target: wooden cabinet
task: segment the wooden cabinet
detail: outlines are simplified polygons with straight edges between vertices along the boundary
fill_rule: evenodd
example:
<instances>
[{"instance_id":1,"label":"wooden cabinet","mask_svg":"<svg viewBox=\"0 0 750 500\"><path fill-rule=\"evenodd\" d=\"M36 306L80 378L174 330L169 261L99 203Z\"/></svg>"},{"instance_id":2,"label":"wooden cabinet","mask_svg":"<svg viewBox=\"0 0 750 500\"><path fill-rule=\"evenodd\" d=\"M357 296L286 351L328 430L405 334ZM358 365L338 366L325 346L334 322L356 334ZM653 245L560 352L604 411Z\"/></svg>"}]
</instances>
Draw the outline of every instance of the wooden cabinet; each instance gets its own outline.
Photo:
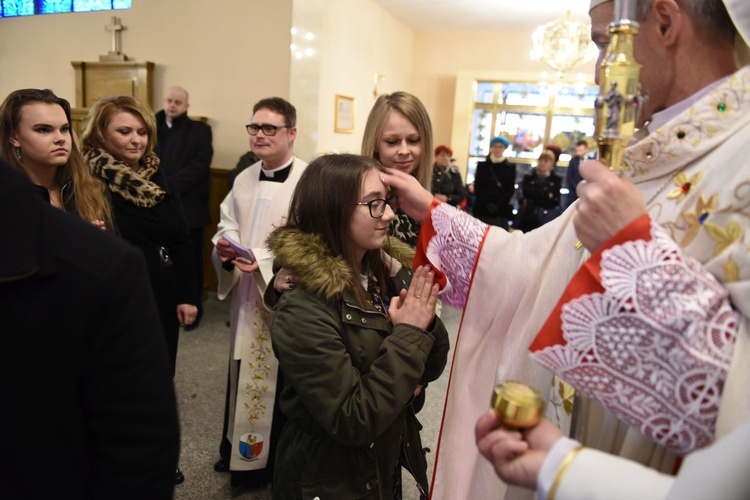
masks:
<instances>
[{"instance_id":1,"label":"wooden cabinet","mask_svg":"<svg viewBox=\"0 0 750 500\"><path fill-rule=\"evenodd\" d=\"M155 66L154 62L122 61L107 61L93 62L73 61L71 63L75 70L76 92L76 99L75 106L72 110L74 131L80 136L89 107L100 98L113 95L129 95L137 98L153 108L153 71Z\"/></svg>"},{"instance_id":2,"label":"wooden cabinet","mask_svg":"<svg viewBox=\"0 0 750 500\"><path fill-rule=\"evenodd\" d=\"M76 106L87 108L100 98L112 95L129 95L135 97L151 106L153 105L152 97L153 91L153 72L155 64L151 62L123 61L119 62L92 62L72 61L76 74Z\"/></svg>"}]
</instances>

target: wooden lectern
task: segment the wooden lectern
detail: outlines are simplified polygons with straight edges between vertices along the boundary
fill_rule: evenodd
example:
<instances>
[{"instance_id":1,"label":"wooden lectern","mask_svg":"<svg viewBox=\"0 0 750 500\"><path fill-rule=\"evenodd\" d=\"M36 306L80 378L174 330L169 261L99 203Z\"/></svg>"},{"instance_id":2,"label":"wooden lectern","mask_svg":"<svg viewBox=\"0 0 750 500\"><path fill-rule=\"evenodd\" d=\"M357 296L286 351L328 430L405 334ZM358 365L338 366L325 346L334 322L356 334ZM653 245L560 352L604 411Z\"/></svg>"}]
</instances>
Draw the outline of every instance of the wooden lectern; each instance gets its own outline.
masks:
<instances>
[{"instance_id":1,"label":"wooden lectern","mask_svg":"<svg viewBox=\"0 0 750 500\"><path fill-rule=\"evenodd\" d=\"M130 95L153 107L153 71L155 66L154 62L146 62L130 61L120 50L119 34L124 28L119 22L119 18L113 17L111 24L104 28L112 32L112 46L108 54L100 57L98 62L88 62L76 61L70 62L75 69L76 89L76 99L75 106L72 110L73 130L80 136L89 107L100 98L112 95Z\"/></svg>"}]
</instances>

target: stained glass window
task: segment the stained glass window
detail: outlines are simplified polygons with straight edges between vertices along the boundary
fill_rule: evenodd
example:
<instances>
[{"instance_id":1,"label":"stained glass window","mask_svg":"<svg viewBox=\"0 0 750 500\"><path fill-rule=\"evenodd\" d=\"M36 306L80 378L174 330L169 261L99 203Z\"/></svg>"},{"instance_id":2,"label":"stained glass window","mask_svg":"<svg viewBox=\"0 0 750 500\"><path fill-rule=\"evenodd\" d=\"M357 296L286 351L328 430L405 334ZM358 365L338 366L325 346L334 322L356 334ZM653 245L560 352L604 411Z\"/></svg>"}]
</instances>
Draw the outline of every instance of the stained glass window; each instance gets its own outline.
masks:
<instances>
[{"instance_id":1,"label":"stained glass window","mask_svg":"<svg viewBox=\"0 0 750 500\"><path fill-rule=\"evenodd\" d=\"M2 0L2 11L0 13L4 17L10 17L34 15L34 0Z\"/></svg>"},{"instance_id":2,"label":"stained glass window","mask_svg":"<svg viewBox=\"0 0 750 500\"><path fill-rule=\"evenodd\" d=\"M510 157L518 165L519 177L533 165L546 144L555 143L564 151L559 160L563 167L574 153L575 143L584 138L594 146L594 102L598 93L598 87L582 85L518 82L477 81L476 87L466 182L473 182L476 164L489 154L489 143L492 137L502 135L510 141L504 156Z\"/></svg>"},{"instance_id":3,"label":"stained glass window","mask_svg":"<svg viewBox=\"0 0 750 500\"><path fill-rule=\"evenodd\" d=\"M74 12L85 12L107 10L113 10L130 9L132 6L132 0L0 0L0 17L8 17L27 16L41 14L67 13Z\"/></svg>"},{"instance_id":4,"label":"stained glass window","mask_svg":"<svg viewBox=\"0 0 750 500\"><path fill-rule=\"evenodd\" d=\"M44 0L37 2L39 8L38 13L43 14L64 13L72 11L73 0Z\"/></svg>"}]
</instances>

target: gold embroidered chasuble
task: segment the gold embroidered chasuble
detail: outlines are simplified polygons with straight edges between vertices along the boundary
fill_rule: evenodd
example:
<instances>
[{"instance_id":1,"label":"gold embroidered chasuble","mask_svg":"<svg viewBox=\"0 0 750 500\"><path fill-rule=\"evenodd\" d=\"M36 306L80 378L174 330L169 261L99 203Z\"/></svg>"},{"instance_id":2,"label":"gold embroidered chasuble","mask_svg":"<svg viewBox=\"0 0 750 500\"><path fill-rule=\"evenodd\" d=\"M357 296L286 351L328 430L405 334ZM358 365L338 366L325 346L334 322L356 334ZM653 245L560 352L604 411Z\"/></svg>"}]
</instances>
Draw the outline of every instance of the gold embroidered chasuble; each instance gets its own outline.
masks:
<instances>
[{"instance_id":1,"label":"gold embroidered chasuble","mask_svg":"<svg viewBox=\"0 0 750 500\"><path fill-rule=\"evenodd\" d=\"M506 380L520 380L552 395L547 416L567 431L570 426L569 406L564 399L571 395L562 390L552 374L529 359L528 348L582 262L587 258L586 252L574 250L576 238L572 223L575 203L558 219L527 235L488 227L443 203L432 210L429 221L435 232L419 250L450 280L450 289L443 298L445 303L465 308L456 344L433 478L432 499L531 498L531 492L506 486L496 476L490 464L480 457L474 444L474 423L486 410L494 383ZM696 260L727 289L731 305L738 317L737 338L722 397L716 428L716 437L720 437L750 418L750 393L745 382L750 379L750 255L750 157L747 153L747 142L750 137L750 69L745 67L680 115L626 151L627 174L639 188L648 204L650 218L678 245L683 255ZM583 412L575 426L592 431L587 439L605 449L654 466L670 464L663 450L637 432L605 414L597 416Z\"/></svg>"}]
</instances>

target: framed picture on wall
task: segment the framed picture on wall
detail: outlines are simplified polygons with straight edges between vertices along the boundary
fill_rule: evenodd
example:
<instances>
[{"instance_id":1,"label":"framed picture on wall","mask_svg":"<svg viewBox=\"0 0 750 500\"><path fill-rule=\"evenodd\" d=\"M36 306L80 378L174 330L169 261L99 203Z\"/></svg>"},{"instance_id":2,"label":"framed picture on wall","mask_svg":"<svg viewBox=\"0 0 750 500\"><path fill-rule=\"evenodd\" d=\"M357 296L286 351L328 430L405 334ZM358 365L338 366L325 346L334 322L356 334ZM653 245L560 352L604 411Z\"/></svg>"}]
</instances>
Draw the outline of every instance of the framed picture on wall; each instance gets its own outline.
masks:
<instances>
[{"instance_id":1,"label":"framed picture on wall","mask_svg":"<svg viewBox=\"0 0 750 500\"><path fill-rule=\"evenodd\" d=\"M355 98L341 95L335 95L335 116L334 131L337 133L354 133Z\"/></svg>"}]
</instances>

